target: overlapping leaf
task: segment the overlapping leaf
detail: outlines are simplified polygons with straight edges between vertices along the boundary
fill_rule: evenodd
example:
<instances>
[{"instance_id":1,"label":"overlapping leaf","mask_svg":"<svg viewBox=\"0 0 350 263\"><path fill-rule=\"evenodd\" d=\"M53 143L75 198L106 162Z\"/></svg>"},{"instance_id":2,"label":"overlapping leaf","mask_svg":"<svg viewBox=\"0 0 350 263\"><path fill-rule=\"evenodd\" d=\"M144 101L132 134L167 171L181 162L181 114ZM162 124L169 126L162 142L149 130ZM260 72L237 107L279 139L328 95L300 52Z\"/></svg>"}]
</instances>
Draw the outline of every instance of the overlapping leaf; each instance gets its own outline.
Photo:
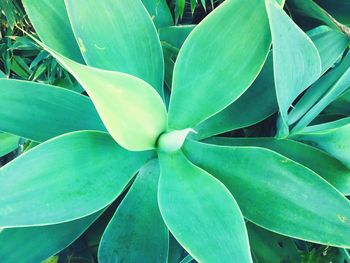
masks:
<instances>
[{"instance_id":1,"label":"overlapping leaf","mask_svg":"<svg viewBox=\"0 0 350 263\"><path fill-rule=\"evenodd\" d=\"M0 130L39 142L47 140L59 135L69 132L81 130L106 130L92 103L89 98L68 90L48 85L31 82L5 79L0 79Z\"/></svg>"},{"instance_id":2,"label":"overlapping leaf","mask_svg":"<svg viewBox=\"0 0 350 263\"><path fill-rule=\"evenodd\" d=\"M45 260L49 257L59 252L65 248L80 236L96 219L102 213L98 212L87 217L65 223L53 225L36 227L12 228L0 230L0 245L1 243L0 256L3 263L23 262L24 258L26 262L41 262Z\"/></svg>"},{"instance_id":3,"label":"overlapping leaf","mask_svg":"<svg viewBox=\"0 0 350 263\"><path fill-rule=\"evenodd\" d=\"M177 129L192 128L199 123L225 108L240 96L248 88L260 71L267 56L271 41L264 3L259 0L249 0L245 1L233 0L226 1L204 19L192 32L181 49L175 65L172 92L169 109L169 129Z\"/></svg>"},{"instance_id":4,"label":"overlapping leaf","mask_svg":"<svg viewBox=\"0 0 350 263\"><path fill-rule=\"evenodd\" d=\"M114 216L111 220L104 233L99 248L99 262L103 263L108 262L137 262L142 259L142 262L166 262L168 251L168 230L165 225L159 211L157 199L159 172L160 174L158 160L152 160L141 169L128 193L118 208Z\"/></svg>"},{"instance_id":5,"label":"overlapping leaf","mask_svg":"<svg viewBox=\"0 0 350 263\"><path fill-rule=\"evenodd\" d=\"M181 151L170 154L160 154L161 174L159 185L158 201L161 213L166 224L174 236L189 253L197 260L201 262L217 262L218 257L223 262L251 262L248 240L243 218L237 205L234 199L223 185L209 174L188 161Z\"/></svg>"},{"instance_id":6,"label":"overlapping leaf","mask_svg":"<svg viewBox=\"0 0 350 263\"><path fill-rule=\"evenodd\" d=\"M303 91L319 78L321 71L321 61L317 49L310 39L291 19L274 0L265 0L271 30L273 46L273 52L274 74L277 98L280 110L281 119L278 125L278 136L283 137L288 136L287 117L288 111L293 102L297 97Z\"/></svg>"},{"instance_id":7,"label":"overlapping leaf","mask_svg":"<svg viewBox=\"0 0 350 263\"><path fill-rule=\"evenodd\" d=\"M164 71L162 51L157 33L154 25L148 13L140 0L127 1L101 0L65 0L69 16L73 30L83 56L87 64L91 66L107 70L111 70L130 74L144 80L157 90L161 96L163 93L163 79Z\"/></svg>"},{"instance_id":8,"label":"overlapping leaf","mask_svg":"<svg viewBox=\"0 0 350 263\"><path fill-rule=\"evenodd\" d=\"M235 147L210 145L192 141L185 144L184 152L192 162L210 173L218 179L231 191L240 207L244 216L251 221L269 230L289 236L318 243L335 246L350 247L350 202L338 191L315 173L301 165L277 153L267 149L255 147Z\"/></svg>"},{"instance_id":9,"label":"overlapping leaf","mask_svg":"<svg viewBox=\"0 0 350 263\"><path fill-rule=\"evenodd\" d=\"M138 153L130 152L118 146L108 134L100 132L76 132L55 138L40 145L1 168L0 173L0 207L0 226L7 227L45 225L64 222L84 217L102 209L113 201L123 190L135 173L153 154L149 152Z\"/></svg>"}]
</instances>

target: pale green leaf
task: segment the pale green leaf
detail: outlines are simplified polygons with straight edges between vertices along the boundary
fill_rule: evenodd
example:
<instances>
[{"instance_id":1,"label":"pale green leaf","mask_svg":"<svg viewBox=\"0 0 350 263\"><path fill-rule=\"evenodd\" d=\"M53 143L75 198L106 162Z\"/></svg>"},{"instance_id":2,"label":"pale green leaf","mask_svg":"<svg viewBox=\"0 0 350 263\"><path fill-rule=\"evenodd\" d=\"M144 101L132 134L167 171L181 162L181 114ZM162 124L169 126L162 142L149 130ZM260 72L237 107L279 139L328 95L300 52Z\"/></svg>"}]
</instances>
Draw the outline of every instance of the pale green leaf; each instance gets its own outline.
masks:
<instances>
[{"instance_id":1,"label":"pale green leaf","mask_svg":"<svg viewBox=\"0 0 350 263\"><path fill-rule=\"evenodd\" d=\"M204 19L192 32L185 42L181 49L175 65L172 92L169 108L169 128L179 130L193 127L226 107L239 97L252 83L264 64L271 42L267 16L263 1L259 0L233 0L224 2Z\"/></svg>"},{"instance_id":2,"label":"pale green leaf","mask_svg":"<svg viewBox=\"0 0 350 263\"><path fill-rule=\"evenodd\" d=\"M108 131L117 142L126 149L136 151L154 149L159 135L166 130L167 122L167 115L165 106L159 94L148 84L144 81L134 76L122 73L103 70L83 65L75 62L61 55L42 43L38 42L60 62L77 80L88 93Z\"/></svg>"},{"instance_id":3,"label":"pale green leaf","mask_svg":"<svg viewBox=\"0 0 350 263\"><path fill-rule=\"evenodd\" d=\"M251 262L247 234L243 218L237 205L234 199L224 186L212 176L188 161L181 151L170 154L160 154L161 174L159 184L158 200L161 213L166 224L171 232L180 243L197 261L201 262L216 263L219 258L222 263L241 262Z\"/></svg>"},{"instance_id":4,"label":"pale green leaf","mask_svg":"<svg viewBox=\"0 0 350 263\"><path fill-rule=\"evenodd\" d=\"M168 251L168 230L164 223L159 210L157 201L158 181L160 173L158 159L151 161L141 168L132 186L105 230L99 248L98 257L100 263L127 262L137 262L142 261L143 263L166 262Z\"/></svg>"},{"instance_id":5,"label":"pale green leaf","mask_svg":"<svg viewBox=\"0 0 350 263\"><path fill-rule=\"evenodd\" d=\"M193 137L201 139L233 130L249 126L259 122L276 112L278 108L275 91L272 58L272 54L270 53L262 70L250 88L238 99L222 111L206 120L193 129L198 132L198 135L194 134ZM241 113L244 108L244 114Z\"/></svg>"},{"instance_id":6,"label":"pale green leaf","mask_svg":"<svg viewBox=\"0 0 350 263\"><path fill-rule=\"evenodd\" d=\"M350 117L323 124L310 126L301 131L299 134L292 137L312 145L321 149L325 151L339 160L343 162L346 166L350 168L350 136L349 138L350 130Z\"/></svg>"},{"instance_id":7,"label":"pale green leaf","mask_svg":"<svg viewBox=\"0 0 350 263\"><path fill-rule=\"evenodd\" d=\"M154 155L149 152L137 153L128 151L117 145L107 133L83 131L63 135L41 144L17 158L0 169L0 208L0 226L9 227L45 225L71 221L94 213L109 205L123 190L137 170L149 159Z\"/></svg>"},{"instance_id":8,"label":"pale green leaf","mask_svg":"<svg viewBox=\"0 0 350 263\"><path fill-rule=\"evenodd\" d=\"M35 227L11 228L0 231L0 257L2 263L8 263L21 262L34 263L41 262L64 249L81 235L96 219L102 212L98 212L92 215L73 221L54 225Z\"/></svg>"},{"instance_id":9,"label":"pale green leaf","mask_svg":"<svg viewBox=\"0 0 350 263\"><path fill-rule=\"evenodd\" d=\"M288 110L297 96L310 86L313 82L319 78L321 71L321 60L316 47L307 35L292 21L275 0L265 0L270 24L273 46L273 52L274 74L277 98L280 110L281 120L278 127L279 131L278 136L284 137L288 134L287 119Z\"/></svg>"},{"instance_id":10,"label":"pale green leaf","mask_svg":"<svg viewBox=\"0 0 350 263\"><path fill-rule=\"evenodd\" d=\"M349 69L350 61L350 52L344 60L335 71L329 73L327 79L324 80L328 82L328 78L331 82L333 80L335 81L329 88L315 105L305 114L295 126L292 131L292 134L297 134L321 113L328 105L339 97L347 90L350 85L350 67ZM338 79L334 78L338 76Z\"/></svg>"},{"instance_id":11,"label":"pale green leaf","mask_svg":"<svg viewBox=\"0 0 350 263\"><path fill-rule=\"evenodd\" d=\"M23 4L32 24L43 43L51 47L56 51L71 59L81 63L84 61L73 33L67 13L64 0L22 0Z\"/></svg>"},{"instance_id":12,"label":"pale green leaf","mask_svg":"<svg viewBox=\"0 0 350 263\"><path fill-rule=\"evenodd\" d=\"M172 26L174 23L171 13L166 0L142 0L143 3L150 15L152 20L157 28L167 27L168 26Z\"/></svg>"},{"instance_id":13,"label":"pale green leaf","mask_svg":"<svg viewBox=\"0 0 350 263\"><path fill-rule=\"evenodd\" d=\"M350 195L350 169L339 161L329 155L318 149L296 141L290 140L279 140L272 138L233 138L215 137L208 140L208 142L220 145L235 146L256 146L270 149L312 170L322 177L345 195Z\"/></svg>"},{"instance_id":14,"label":"pale green leaf","mask_svg":"<svg viewBox=\"0 0 350 263\"><path fill-rule=\"evenodd\" d=\"M335 246L350 247L350 202L338 191L314 172L283 156L265 148L253 147L235 147L210 145L192 141L184 145L184 152L192 162L202 168L222 182L231 192L235 198L245 218L271 231L285 235L317 243Z\"/></svg>"},{"instance_id":15,"label":"pale green leaf","mask_svg":"<svg viewBox=\"0 0 350 263\"><path fill-rule=\"evenodd\" d=\"M294 133L298 130L300 130L307 126L313 119L317 117L320 112L324 109L341 94L346 90L349 85L349 81L350 53L348 53L342 61L335 67L331 70L325 74L312 85L305 93L290 112L288 117L288 121L290 125L296 123L294 122L300 121L293 128L292 132Z\"/></svg>"},{"instance_id":16,"label":"pale green leaf","mask_svg":"<svg viewBox=\"0 0 350 263\"><path fill-rule=\"evenodd\" d=\"M350 38L338 31L330 28L326 26L321 26L307 32L308 35L311 39L317 48L321 58L322 66L322 74L326 72L329 68L333 66L337 60L341 57L345 50L349 46Z\"/></svg>"},{"instance_id":17,"label":"pale green leaf","mask_svg":"<svg viewBox=\"0 0 350 263\"><path fill-rule=\"evenodd\" d=\"M164 69L162 51L158 35L149 15L147 11L140 0L126 1L104 0L65 0L72 27L83 56L87 64L91 66L107 70L122 72L132 75L144 80L157 90L162 97L163 91L163 81Z\"/></svg>"},{"instance_id":18,"label":"pale green leaf","mask_svg":"<svg viewBox=\"0 0 350 263\"><path fill-rule=\"evenodd\" d=\"M11 152L17 148L18 148L19 144L19 137L14 135L0 132L0 157L5 155Z\"/></svg>"},{"instance_id":19,"label":"pale green leaf","mask_svg":"<svg viewBox=\"0 0 350 263\"><path fill-rule=\"evenodd\" d=\"M71 91L53 86L25 81L4 79L0 79L0 130L36 141L41 142L62 134L69 132L81 130L106 130L90 99L87 97Z\"/></svg>"},{"instance_id":20,"label":"pale green leaf","mask_svg":"<svg viewBox=\"0 0 350 263\"><path fill-rule=\"evenodd\" d=\"M159 34L160 40L166 42L176 48L180 49L186 39L191 32L192 32L196 25L180 25L178 26L173 26L161 28L159 30Z\"/></svg>"}]
</instances>

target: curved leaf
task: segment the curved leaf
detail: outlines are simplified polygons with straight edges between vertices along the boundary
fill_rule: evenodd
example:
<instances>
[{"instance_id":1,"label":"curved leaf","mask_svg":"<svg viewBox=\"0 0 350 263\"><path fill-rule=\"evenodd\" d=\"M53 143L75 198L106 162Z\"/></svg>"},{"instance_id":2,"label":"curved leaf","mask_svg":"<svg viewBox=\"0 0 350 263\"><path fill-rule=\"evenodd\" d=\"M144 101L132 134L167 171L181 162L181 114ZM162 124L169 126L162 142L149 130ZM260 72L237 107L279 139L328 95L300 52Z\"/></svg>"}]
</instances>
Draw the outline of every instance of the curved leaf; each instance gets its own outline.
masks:
<instances>
[{"instance_id":1,"label":"curved leaf","mask_svg":"<svg viewBox=\"0 0 350 263\"><path fill-rule=\"evenodd\" d=\"M101 214L101 212L96 213L91 215L74 221L54 225L35 227L12 228L0 230L0 255L2 263L6 263L23 262L24 258L26 263L34 263L41 262L64 249L80 236Z\"/></svg>"},{"instance_id":2,"label":"curved leaf","mask_svg":"<svg viewBox=\"0 0 350 263\"><path fill-rule=\"evenodd\" d=\"M349 85L349 77L350 71L348 70L350 66L350 53L348 53L340 63L331 70L325 74L310 87L301 98L290 112L288 118L289 124L293 124L299 120L299 122L293 127L292 133L305 127L322 112L323 109L345 91Z\"/></svg>"},{"instance_id":3,"label":"curved leaf","mask_svg":"<svg viewBox=\"0 0 350 263\"><path fill-rule=\"evenodd\" d=\"M218 179L231 191L240 207L244 216L250 221L271 231L285 235L309 241L333 246L350 247L350 203L341 193L312 171L281 155L267 149L255 147L234 147L210 145L192 141L188 141L184 146L185 153L192 162L212 174Z\"/></svg>"},{"instance_id":4,"label":"curved leaf","mask_svg":"<svg viewBox=\"0 0 350 263\"><path fill-rule=\"evenodd\" d=\"M222 111L211 117L200 124L193 129L199 134L192 136L198 139L208 138L208 137L255 124L271 115L278 110L278 108L275 91L273 71L272 54L270 53L262 70L250 88L238 99ZM244 109L244 114L242 114L242 109Z\"/></svg>"},{"instance_id":5,"label":"curved leaf","mask_svg":"<svg viewBox=\"0 0 350 263\"><path fill-rule=\"evenodd\" d=\"M156 27L159 28L170 26L172 26L174 23L171 13L166 0L156 0L158 1L150 0L142 0L143 3L150 15Z\"/></svg>"},{"instance_id":6,"label":"curved leaf","mask_svg":"<svg viewBox=\"0 0 350 263\"><path fill-rule=\"evenodd\" d=\"M195 27L197 25L181 25L177 26L172 26L161 28L159 30L159 34L160 40L165 42L176 48L180 49L184 42Z\"/></svg>"},{"instance_id":7,"label":"curved leaf","mask_svg":"<svg viewBox=\"0 0 350 263\"><path fill-rule=\"evenodd\" d=\"M308 35L311 39L317 48L321 58L322 66L322 74L326 72L342 55L350 42L350 38L338 31L332 29L326 26L321 26L307 32Z\"/></svg>"},{"instance_id":8,"label":"curved leaf","mask_svg":"<svg viewBox=\"0 0 350 263\"><path fill-rule=\"evenodd\" d=\"M103 70L83 65L75 62L61 55L45 45L36 40L40 44L58 60L72 74L88 93L108 131L112 136L120 145L129 150L138 151L154 149L159 135L166 130L167 122L167 115L165 106L161 98L151 86L142 80L136 77L127 74Z\"/></svg>"},{"instance_id":9,"label":"curved leaf","mask_svg":"<svg viewBox=\"0 0 350 263\"><path fill-rule=\"evenodd\" d=\"M159 154L160 159L161 173L159 184L158 200L161 213L166 224L174 236L187 251L199 262L217 262L218 258L222 262L252 262L250 255L247 234L243 218L237 205L234 199L223 185L209 174L194 165L188 161L181 151L170 154Z\"/></svg>"},{"instance_id":10,"label":"curved leaf","mask_svg":"<svg viewBox=\"0 0 350 263\"><path fill-rule=\"evenodd\" d=\"M287 119L288 111L292 103L297 97L301 93L316 80L319 78L321 71L321 60L316 47L307 35L294 23L277 3L273 0L265 0L270 24L273 46L273 52L274 74L277 98L280 110L282 123L279 124L279 136L284 137L288 134Z\"/></svg>"},{"instance_id":11,"label":"curved leaf","mask_svg":"<svg viewBox=\"0 0 350 263\"><path fill-rule=\"evenodd\" d=\"M216 137L206 141L210 143L226 146L254 146L267 148L276 152L312 170L322 177L345 195L350 195L350 169L334 158L318 149L296 141L290 140L278 140L271 138L231 138Z\"/></svg>"},{"instance_id":12,"label":"curved leaf","mask_svg":"<svg viewBox=\"0 0 350 263\"><path fill-rule=\"evenodd\" d=\"M22 2L29 17L31 22L33 25L42 42L51 47L58 52L71 59L81 63L84 61L73 33L64 2L64 0L23 0Z\"/></svg>"},{"instance_id":13,"label":"curved leaf","mask_svg":"<svg viewBox=\"0 0 350 263\"><path fill-rule=\"evenodd\" d=\"M312 126L306 128L297 135L292 137L298 140L305 142L323 150L327 152L342 162L348 167L350 168L350 139L349 135L350 129L350 117L331 122Z\"/></svg>"},{"instance_id":14,"label":"curved leaf","mask_svg":"<svg viewBox=\"0 0 350 263\"><path fill-rule=\"evenodd\" d=\"M342 62L334 71L330 72L324 81L326 82L334 80L334 81L323 95L317 102L299 121L294 127L292 131L292 135L298 133L315 119L328 105L339 97L347 90L350 85L350 54L349 52ZM337 79L334 77L338 77Z\"/></svg>"},{"instance_id":15,"label":"curved leaf","mask_svg":"<svg viewBox=\"0 0 350 263\"><path fill-rule=\"evenodd\" d=\"M257 0L231 0L223 3L204 19L192 32L185 42L181 49L175 65L171 98L169 108L169 128L176 130L191 128L225 108L239 97L252 83L264 64L271 42L266 12L263 1Z\"/></svg>"},{"instance_id":16,"label":"curved leaf","mask_svg":"<svg viewBox=\"0 0 350 263\"><path fill-rule=\"evenodd\" d=\"M65 133L80 130L106 130L92 103L88 97L79 94L65 89L53 86L25 81L2 79L0 81L0 130L36 141L41 142Z\"/></svg>"},{"instance_id":17,"label":"curved leaf","mask_svg":"<svg viewBox=\"0 0 350 263\"><path fill-rule=\"evenodd\" d=\"M99 262L103 263L122 262L166 262L168 251L168 231L164 223L158 208L157 196L159 173L160 174L158 160L153 160L141 168L132 186L111 220L106 229L101 240L98 254Z\"/></svg>"},{"instance_id":18,"label":"curved leaf","mask_svg":"<svg viewBox=\"0 0 350 263\"><path fill-rule=\"evenodd\" d=\"M91 66L107 70L119 71L133 75L147 82L158 91L161 96L163 93L163 81L164 69L162 51L158 35L149 15L147 11L140 0L117 1L113 0L65 0L69 16L75 36L80 47L83 56L87 64Z\"/></svg>"},{"instance_id":19,"label":"curved leaf","mask_svg":"<svg viewBox=\"0 0 350 263\"><path fill-rule=\"evenodd\" d=\"M107 206L119 195L135 173L153 154L149 152L137 153L127 151L116 144L108 134L100 132L75 132L52 139L35 147L0 169L0 227L10 227L44 225L59 223L74 220L91 214Z\"/></svg>"},{"instance_id":20,"label":"curved leaf","mask_svg":"<svg viewBox=\"0 0 350 263\"><path fill-rule=\"evenodd\" d=\"M5 155L11 152L17 148L18 148L19 142L19 137L11 134L1 133L0 131L0 157Z\"/></svg>"}]
</instances>

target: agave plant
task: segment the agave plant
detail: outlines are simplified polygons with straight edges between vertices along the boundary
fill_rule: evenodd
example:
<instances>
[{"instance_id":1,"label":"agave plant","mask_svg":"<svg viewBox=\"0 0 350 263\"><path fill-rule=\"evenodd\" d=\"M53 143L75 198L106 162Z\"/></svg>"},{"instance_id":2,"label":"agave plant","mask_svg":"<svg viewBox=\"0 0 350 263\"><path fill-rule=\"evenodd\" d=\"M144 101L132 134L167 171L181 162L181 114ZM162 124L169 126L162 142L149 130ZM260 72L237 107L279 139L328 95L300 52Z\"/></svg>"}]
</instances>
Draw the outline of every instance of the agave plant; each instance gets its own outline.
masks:
<instances>
[{"instance_id":1,"label":"agave plant","mask_svg":"<svg viewBox=\"0 0 350 263\"><path fill-rule=\"evenodd\" d=\"M333 122L307 126L348 87L348 56L342 57L350 39L337 29L322 27L305 34L282 9L284 1L266 0L227 0L195 27L174 27L170 25L167 6L154 5L155 1L123 0L23 0L25 8L41 40L37 42L69 71L85 90L89 97L61 88L39 83L5 79L0 80L0 130L35 142L39 144L1 168L0 173L0 256L3 262L39 262L67 247L90 226L121 193L128 191L104 232L99 246L98 257L100 262L170 262L169 232L193 258L200 262L250 262L259 257L263 243L258 241L262 236L270 243L282 236L290 243L289 237L342 248L350 248L350 202L343 196L350 193L348 143L336 148L338 141L346 140L349 118L344 118ZM276 138L222 138L214 135L255 124L279 110ZM164 69L163 46L170 43L179 50L173 73ZM164 76L173 75L167 90L163 88ZM311 85L291 111L291 105ZM322 151L297 140L317 145ZM331 43L337 44L335 49L324 48ZM296 248L290 245L289 249L297 255ZM327 86L328 91L318 93Z\"/></svg>"}]
</instances>

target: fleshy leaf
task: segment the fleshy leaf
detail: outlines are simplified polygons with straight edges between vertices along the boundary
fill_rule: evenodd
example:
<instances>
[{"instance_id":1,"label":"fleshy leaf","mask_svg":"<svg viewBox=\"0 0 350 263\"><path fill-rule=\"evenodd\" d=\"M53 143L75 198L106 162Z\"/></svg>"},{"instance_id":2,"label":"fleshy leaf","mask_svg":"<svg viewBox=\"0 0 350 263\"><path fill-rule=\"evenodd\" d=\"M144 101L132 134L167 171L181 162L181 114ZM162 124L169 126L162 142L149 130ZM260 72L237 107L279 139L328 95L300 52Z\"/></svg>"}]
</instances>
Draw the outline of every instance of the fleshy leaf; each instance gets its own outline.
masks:
<instances>
[{"instance_id":1,"label":"fleshy leaf","mask_svg":"<svg viewBox=\"0 0 350 263\"><path fill-rule=\"evenodd\" d=\"M292 21L275 0L265 0L270 24L273 46L273 57L275 84L278 103L280 109L281 121L278 128L279 132L278 136L284 137L288 134L287 119L288 110L297 96L310 86L313 82L319 78L321 71L321 60L316 47L307 35Z\"/></svg>"},{"instance_id":2,"label":"fleshy leaf","mask_svg":"<svg viewBox=\"0 0 350 263\"><path fill-rule=\"evenodd\" d=\"M298 135L293 136L293 138L305 142L323 150L327 152L342 162L348 167L350 168L350 139L349 135L350 129L350 117L331 122L317 125L310 126L301 131Z\"/></svg>"},{"instance_id":3,"label":"fleshy leaf","mask_svg":"<svg viewBox=\"0 0 350 263\"><path fill-rule=\"evenodd\" d=\"M18 148L19 142L19 137L14 135L0 132L0 157L5 155Z\"/></svg>"},{"instance_id":4,"label":"fleshy leaf","mask_svg":"<svg viewBox=\"0 0 350 263\"><path fill-rule=\"evenodd\" d=\"M334 70L326 75L323 81L327 84L334 79L334 82L329 86L324 86L321 88L328 88L321 98L317 102L299 121L294 127L291 134L296 134L298 133L309 124L332 102L342 95L348 88L350 84L350 67L349 69L350 61L350 54L349 52L340 65ZM322 81L320 84L323 85ZM314 91L317 93L317 90Z\"/></svg>"},{"instance_id":5,"label":"fleshy leaf","mask_svg":"<svg viewBox=\"0 0 350 263\"><path fill-rule=\"evenodd\" d=\"M171 13L166 0L156 0L158 1L150 0L142 0L143 3L150 15L152 20L157 28L161 28L169 26L172 26L174 23Z\"/></svg>"},{"instance_id":6,"label":"fleshy leaf","mask_svg":"<svg viewBox=\"0 0 350 263\"><path fill-rule=\"evenodd\" d=\"M80 219L64 223L54 225L35 227L11 228L0 231L0 255L2 263L7 263L22 262L25 258L25 262L41 262L59 252L65 248L75 240L92 224L101 213L100 211L96 213Z\"/></svg>"},{"instance_id":7,"label":"fleshy leaf","mask_svg":"<svg viewBox=\"0 0 350 263\"><path fill-rule=\"evenodd\" d=\"M348 53L340 63L335 67L331 70L325 74L312 85L305 93L290 112L288 117L289 125L299 121L292 129L292 133L302 129L308 125L313 119L317 117L320 112L324 109L347 89L350 84L350 53Z\"/></svg>"},{"instance_id":8,"label":"fleshy leaf","mask_svg":"<svg viewBox=\"0 0 350 263\"><path fill-rule=\"evenodd\" d=\"M161 216L158 206L157 197L159 173L160 175L158 160L153 160L141 168L132 186L111 220L103 235L99 248L98 257L100 263L115 262L137 262L141 260L145 263L150 262L166 262L168 251L168 231Z\"/></svg>"},{"instance_id":9,"label":"fleshy leaf","mask_svg":"<svg viewBox=\"0 0 350 263\"><path fill-rule=\"evenodd\" d=\"M0 169L0 208L0 226L5 227L34 226L61 223L84 217L102 209L112 202L123 190L137 170L154 155L150 152L137 153L128 151L117 145L107 133L85 131L66 134L43 143L17 158Z\"/></svg>"},{"instance_id":10,"label":"fleshy leaf","mask_svg":"<svg viewBox=\"0 0 350 263\"><path fill-rule=\"evenodd\" d=\"M166 130L167 122L167 115L165 106L159 94L148 84L144 81L136 77L127 74L103 70L83 65L75 62L61 55L45 45L37 41L40 44L58 60L72 74L88 93L108 131L117 142L126 149L134 151L138 151L154 149L159 135Z\"/></svg>"},{"instance_id":11,"label":"fleshy leaf","mask_svg":"<svg viewBox=\"0 0 350 263\"><path fill-rule=\"evenodd\" d=\"M161 173L159 184L158 200L161 213L166 224L174 236L187 251L199 262L217 262L218 258L222 262L252 262L250 255L247 234L243 218L237 205L233 197L221 183L209 174L189 162L182 152L180 151L170 154L160 154Z\"/></svg>"},{"instance_id":12,"label":"fleshy leaf","mask_svg":"<svg viewBox=\"0 0 350 263\"><path fill-rule=\"evenodd\" d=\"M69 132L81 130L100 130L105 131L105 128L94 106L89 98L69 90L49 85L25 81L4 79L0 79L0 130L29 139L40 142L47 140L59 135Z\"/></svg>"},{"instance_id":13,"label":"fleshy leaf","mask_svg":"<svg viewBox=\"0 0 350 263\"><path fill-rule=\"evenodd\" d=\"M65 6L64 0L22 0L23 4L32 24L43 43L51 47L56 51L71 59L81 63L84 61L73 33Z\"/></svg>"},{"instance_id":14,"label":"fleshy leaf","mask_svg":"<svg viewBox=\"0 0 350 263\"><path fill-rule=\"evenodd\" d=\"M176 48L180 49L184 42L187 38L190 33L192 32L196 25L181 25L177 26L172 26L161 28L160 27L159 32L160 40L166 42Z\"/></svg>"},{"instance_id":15,"label":"fleshy leaf","mask_svg":"<svg viewBox=\"0 0 350 263\"><path fill-rule=\"evenodd\" d=\"M210 145L192 141L188 141L184 146L184 152L193 163L202 168L217 178L231 191L240 207L245 218L260 226L277 233L317 243L350 248L350 202L337 190L314 172L283 156L265 148L253 147L234 147Z\"/></svg>"},{"instance_id":16,"label":"fleshy leaf","mask_svg":"<svg viewBox=\"0 0 350 263\"><path fill-rule=\"evenodd\" d=\"M205 141L214 144L228 146L254 146L266 148L274 151L308 168L312 170L322 177L345 195L350 195L350 170L346 166L336 159L316 148L310 146L306 144L291 140L279 140L272 138L233 138L215 137Z\"/></svg>"},{"instance_id":17,"label":"fleshy leaf","mask_svg":"<svg viewBox=\"0 0 350 263\"><path fill-rule=\"evenodd\" d=\"M267 16L263 1L257 0L231 0L223 3L204 19L189 35L181 49L175 65L171 98L169 108L169 128L173 130L179 130L187 128L193 128L198 124L226 107L242 95L254 80L264 64L271 42Z\"/></svg>"},{"instance_id":18,"label":"fleshy leaf","mask_svg":"<svg viewBox=\"0 0 350 263\"><path fill-rule=\"evenodd\" d=\"M192 136L198 139L201 139L233 130L249 126L259 122L276 112L278 108L275 91L273 71L272 53L270 53L262 70L250 88L238 99L222 111L211 117L198 125L195 129L199 134ZM243 108L245 112L241 112Z\"/></svg>"},{"instance_id":19,"label":"fleshy leaf","mask_svg":"<svg viewBox=\"0 0 350 263\"><path fill-rule=\"evenodd\" d=\"M163 91L163 82L164 68L162 51L158 35L149 15L147 11L140 0L126 1L104 0L65 0L67 9L74 33L84 58L87 64L93 67L126 73L137 77L144 80L157 90L162 97Z\"/></svg>"},{"instance_id":20,"label":"fleshy leaf","mask_svg":"<svg viewBox=\"0 0 350 263\"><path fill-rule=\"evenodd\" d=\"M341 57L350 42L350 38L338 31L330 28L326 26L321 26L307 32L308 35L311 39L317 48L321 58L322 64L322 74L326 72L329 68L333 66L337 60Z\"/></svg>"}]
</instances>

